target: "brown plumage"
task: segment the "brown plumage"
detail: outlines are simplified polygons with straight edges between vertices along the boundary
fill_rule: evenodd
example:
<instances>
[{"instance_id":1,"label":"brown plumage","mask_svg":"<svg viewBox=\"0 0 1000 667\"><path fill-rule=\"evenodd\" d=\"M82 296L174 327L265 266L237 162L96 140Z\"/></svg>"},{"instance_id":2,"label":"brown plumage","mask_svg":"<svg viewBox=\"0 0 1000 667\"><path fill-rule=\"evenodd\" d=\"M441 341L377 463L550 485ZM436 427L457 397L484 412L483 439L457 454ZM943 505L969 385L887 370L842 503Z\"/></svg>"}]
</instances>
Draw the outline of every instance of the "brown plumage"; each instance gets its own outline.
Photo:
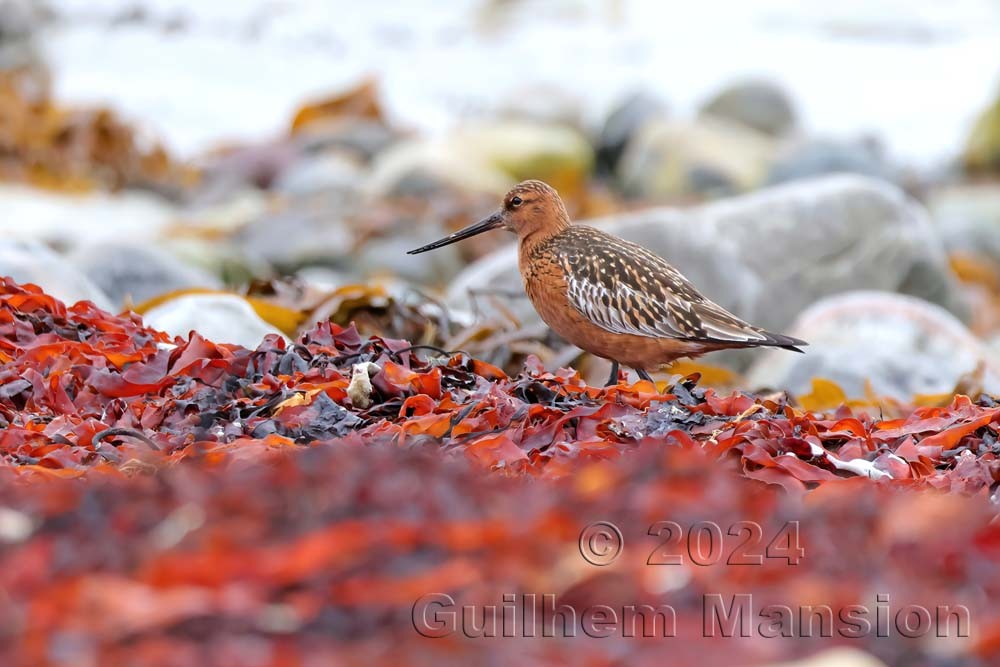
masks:
<instances>
[{"instance_id":1,"label":"brown plumage","mask_svg":"<svg viewBox=\"0 0 1000 667\"><path fill-rule=\"evenodd\" d=\"M572 224L557 191L541 181L526 181L513 188L505 197L501 210L484 220L436 242L409 252L414 254L440 247L501 226L519 235L519 266L527 293L542 319L558 334L580 348L613 362L611 382L616 382L619 362L631 367L648 380L647 370L658 368L682 357L693 357L720 349L773 346L800 352L796 345L805 345L804 341L753 327L701 295L693 285L663 259L637 245L588 226Z\"/></svg>"}]
</instances>

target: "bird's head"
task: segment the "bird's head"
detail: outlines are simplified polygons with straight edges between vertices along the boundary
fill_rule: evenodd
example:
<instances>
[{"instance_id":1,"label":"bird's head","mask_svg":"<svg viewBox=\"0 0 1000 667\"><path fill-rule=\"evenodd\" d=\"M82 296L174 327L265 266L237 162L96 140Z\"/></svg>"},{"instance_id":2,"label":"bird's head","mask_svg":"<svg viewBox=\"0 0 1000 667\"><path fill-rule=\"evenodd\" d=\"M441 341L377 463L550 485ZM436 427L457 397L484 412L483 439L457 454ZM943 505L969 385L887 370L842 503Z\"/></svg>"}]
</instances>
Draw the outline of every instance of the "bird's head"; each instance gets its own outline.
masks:
<instances>
[{"instance_id":1,"label":"bird's head","mask_svg":"<svg viewBox=\"0 0 1000 667\"><path fill-rule=\"evenodd\" d=\"M517 185L506 194L499 210L488 217L439 240L408 252L408 254L416 254L442 247L485 232L502 227L516 234L522 242L530 236L534 241L556 234L570 224L568 214L562 201L555 189L540 180L528 180Z\"/></svg>"}]
</instances>

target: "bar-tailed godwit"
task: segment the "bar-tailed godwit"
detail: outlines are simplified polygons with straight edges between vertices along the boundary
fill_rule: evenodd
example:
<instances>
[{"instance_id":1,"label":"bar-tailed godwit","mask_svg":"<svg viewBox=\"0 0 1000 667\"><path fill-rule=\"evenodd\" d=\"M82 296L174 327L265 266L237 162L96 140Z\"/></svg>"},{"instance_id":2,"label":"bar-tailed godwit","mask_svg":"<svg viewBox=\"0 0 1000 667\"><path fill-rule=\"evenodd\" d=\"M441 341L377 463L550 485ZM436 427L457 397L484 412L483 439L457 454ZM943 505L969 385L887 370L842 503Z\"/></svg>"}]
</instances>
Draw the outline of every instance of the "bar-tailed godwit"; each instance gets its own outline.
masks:
<instances>
[{"instance_id":1,"label":"bar-tailed godwit","mask_svg":"<svg viewBox=\"0 0 1000 667\"><path fill-rule=\"evenodd\" d=\"M519 267L527 294L541 317L557 334L583 350L613 362L608 384L617 384L619 363L634 368L641 378L651 380L647 370L655 370L681 357L692 357L722 349L770 346L801 352L796 346L806 342L750 325L703 296L681 273L660 257L635 244L588 226L572 223L557 191L541 181L530 180L517 185L505 196L501 209L487 218L439 240L408 252L412 254L426 252L502 226L518 235Z\"/></svg>"}]
</instances>

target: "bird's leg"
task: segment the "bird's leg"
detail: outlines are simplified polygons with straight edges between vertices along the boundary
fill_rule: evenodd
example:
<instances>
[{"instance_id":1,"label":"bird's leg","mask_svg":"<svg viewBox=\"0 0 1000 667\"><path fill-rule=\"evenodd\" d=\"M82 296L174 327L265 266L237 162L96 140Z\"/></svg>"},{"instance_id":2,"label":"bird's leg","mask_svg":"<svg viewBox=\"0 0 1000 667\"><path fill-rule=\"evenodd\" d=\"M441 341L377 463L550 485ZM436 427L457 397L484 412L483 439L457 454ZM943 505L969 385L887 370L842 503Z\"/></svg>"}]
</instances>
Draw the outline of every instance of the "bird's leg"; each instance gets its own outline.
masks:
<instances>
[{"instance_id":1,"label":"bird's leg","mask_svg":"<svg viewBox=\"0 0 1000 667\"><path fill-rule=\"evenodd\" d=\"M612 361L610 376L608 381L605 386L607 387L617 385L619 381L619 363L616 361Z\"/></svg>"},{"instance_id":2,"label":"bird's leg","mask_svg":"<svg viewBox=\"0 0 1000 667\"><path fill-rule=\"evenodd\" d=\"M655 383L650 375L643 369L639 368L635 368L635 370L640 379L648 381L653 382L655 387Z\"/></svg>"}]
</instances>

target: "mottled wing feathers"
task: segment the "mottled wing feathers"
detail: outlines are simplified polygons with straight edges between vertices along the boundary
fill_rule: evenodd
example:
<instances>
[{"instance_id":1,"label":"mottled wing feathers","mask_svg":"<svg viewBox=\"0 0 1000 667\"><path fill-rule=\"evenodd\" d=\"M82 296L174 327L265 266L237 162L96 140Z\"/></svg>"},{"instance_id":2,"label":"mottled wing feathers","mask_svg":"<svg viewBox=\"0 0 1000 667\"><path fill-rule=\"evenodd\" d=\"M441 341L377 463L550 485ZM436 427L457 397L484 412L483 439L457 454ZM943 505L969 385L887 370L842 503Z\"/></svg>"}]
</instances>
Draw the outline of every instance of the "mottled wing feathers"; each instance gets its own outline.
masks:
<instances>
[{"instance_id":1,"label":"mottled wing feathers","mask_svg":"<svg viewBox=\"0 0 1000 667\"><path fill-rule=\"evenodd\" d=\"M650 337L667 337L685 340L752 345L795 345L797 340L769 334L749 325L705 298L676 270L659 257L641 247L586 226L573 226L554 239L555 243L538 250L554 254L567 279L568 298L572 306L596 325L609 332Z\"/></svg>"},{"instance_id":2,"label":"mottled wing feathers","mask_svg":"<svg viewBox=\"0 0 1000 667\"><path fill-rule=\"evenodd\" d=\"M694 308L700 318L704 328L711 339L727 341L741 341L749 343L764 343L777 342L773 336L742 321L711 301L704 300L695 304Z\"/></svg>"}]
</instances>

